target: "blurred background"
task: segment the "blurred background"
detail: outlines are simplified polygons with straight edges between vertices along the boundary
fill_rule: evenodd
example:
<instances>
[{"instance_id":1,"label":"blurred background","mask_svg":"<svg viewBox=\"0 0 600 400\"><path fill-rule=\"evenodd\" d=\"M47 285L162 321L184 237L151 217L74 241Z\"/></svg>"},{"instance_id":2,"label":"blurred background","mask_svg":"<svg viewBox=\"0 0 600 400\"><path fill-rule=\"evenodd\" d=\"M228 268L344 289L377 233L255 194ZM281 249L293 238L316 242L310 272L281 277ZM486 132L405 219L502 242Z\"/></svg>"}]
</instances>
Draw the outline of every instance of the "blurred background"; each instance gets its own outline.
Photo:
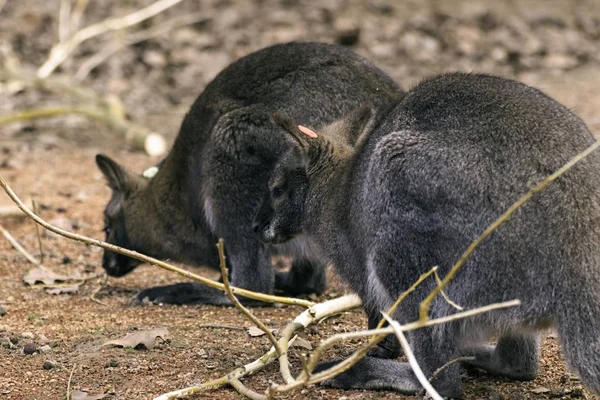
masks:
<instances>
[{"instance_id":1,"label":"blurred background","mask_svg":"<svg viewBox=\"0 0 600 400\"><path fill-rule=\"evenodd\" d=\"M129 117L143 125L153 127L171 139L176 133L182 116L206 84L223 68L236 59L250 52L275 43L296 40L312 40L340 43L373 60L407 90L424 77L445 71L464 71L487 72L518 79L541 88L578 113L596 133L600 130L600 2L596 0L508 0L486 1L379 0L373 1L349 0L309 1L279 0L184 0L155 16L127 29L109 32L84 42L53 73L74 77L84 85L102 93L112 93L120 98ZM0 35L2 46L10 47L24 66L35 69L42 65L52 47L59 39L59 0L8 0L0 13ZM106 128L100 124L89 130L90 123L79 116L3 127L2 138L15 137L44 125L43 135L57 136L48 141L104 145ZM81 18L80 28L109 18L126 15L152 3L148 0L128 1L91 0ZM5 90L0 93L0 114L33 106L56 104L66 99L33 90L10 92ZM115 50L90 71L90 60L108 48ZM128 41L144 39L144 32L150 32L149 38L130 45Z\"/></svg>"}]
</instances>

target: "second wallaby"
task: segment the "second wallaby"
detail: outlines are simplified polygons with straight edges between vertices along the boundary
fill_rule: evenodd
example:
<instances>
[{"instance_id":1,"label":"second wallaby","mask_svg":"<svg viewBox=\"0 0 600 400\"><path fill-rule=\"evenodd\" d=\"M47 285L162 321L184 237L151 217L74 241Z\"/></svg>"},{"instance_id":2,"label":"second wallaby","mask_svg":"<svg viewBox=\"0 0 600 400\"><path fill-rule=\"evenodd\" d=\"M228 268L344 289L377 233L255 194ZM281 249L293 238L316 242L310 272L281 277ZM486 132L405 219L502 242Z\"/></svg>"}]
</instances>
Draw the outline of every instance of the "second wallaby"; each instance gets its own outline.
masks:
<instances>
[{"instance_id":1,"label":"second wallaby","mask_svg":"<svg viewBox=\"0 0 600 400\"><path fill-rule=\"evenodd\" d=\"M253 228L269 243L281 243L301 233L314 241L343 277L361 297L371 315L389 308L398 296L434 265L443 277L466 248L482 231L533 186L595 142L585 124L573 113L538 90L514 81L487 75L453 73L429 79L416 86L382 118L373 117L368 109L357 111L331 129L351 129L359 139L354 147L331 139L326 128L309 138L291 120L278 116L289 133L288 148L274 168ZM448 297L467 309L519 298L523 305L408 333L408 340L426 377L448 362L462 356L475 357L469 364L500 376L529 381L537 376L540 353L540 330L553 326L558 330L566 361L593 393L600 394L600 192L600 154L592 153L518 210L514 216L482 243L446 289ZM348 371L325 383L338 388L389 389L411 394L423 389L407 363L367 357ZM393 317L402 323L418 320L418 305L437 284L432 278L407 297ZM460 366L454 363L441 371L432 382L439 393L450 398L461 396ZM456 311L439 295L430 309L431 319L446 316ZM499 338L496 345L485 344L493 337Z\"/></svg>"},{"instance_id":2,"label":"second wallaby","mask_svg":"<svg viewBox=\"0 0 600 400\"><path fill-rule=\"evenodd\" d=\"M204 90L185 117L173 147L153 178L149 180L131 173L108 157L100 155L95 159L113 191L112 197L105 211L106 241L156 257L218 268L218 258L215 245L220 237L224 239L232 285L259 292L272 293L276 287L291 295L309 292L323 292L325 285L324 262L315 258L311 249L296 243L278 251L297 256L289 273L275 273L271 263L272 248L261 243L252 231L252 221L273 164L280 154L286 135L272 117L273 111L280 110L316 129L332 122L359 105L368 104L378 110L392 104L405 93L382 71L366 59L343 47L321 43L302 43L296 42L271 46L243 57L224 69ZM199 284L183 283L144 290L137 295L155 302L228 304L230 300L221 292ZM129 272L138 265L138 261L106 251L102 262L109 275L120 276Z\"/></svg>"}]
</instances>

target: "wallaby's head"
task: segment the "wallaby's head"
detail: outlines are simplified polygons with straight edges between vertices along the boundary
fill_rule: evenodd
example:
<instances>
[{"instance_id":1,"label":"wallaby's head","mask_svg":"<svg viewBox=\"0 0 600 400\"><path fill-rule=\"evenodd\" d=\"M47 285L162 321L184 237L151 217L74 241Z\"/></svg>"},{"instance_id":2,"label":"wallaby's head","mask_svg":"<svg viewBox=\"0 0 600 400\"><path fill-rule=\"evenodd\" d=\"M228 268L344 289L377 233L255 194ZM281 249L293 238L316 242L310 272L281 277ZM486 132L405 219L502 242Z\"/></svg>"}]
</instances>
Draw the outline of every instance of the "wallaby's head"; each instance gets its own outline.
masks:
<instances>
[{"instance_id":1,"label":"wallaby's head","mask_svg":"<svg viewBox=\"0 0 600 400\"><path fill-rule=\"evenodd\" d=\"M137 221L142 211L139 205L139 194L146 185L148 181L142 177L129 173L125 168L106 156L99 153L96 157L96 163L107 180L108 185L112 190L112 196L104 211L104 229L106 242L132 250L138 250L134 247L136 232L140 230ZM102 264L109 276L122 276L128 273L142 262L110 251L104 251Z\"/></svg>"},{"instance_id":2,"label":"wallaby's head","mask_svg":"<svg viewBox=\"0 0 600 400\"><path fill-rule=\"evenodd\" d=\"M372 118L371 108L362 108L351 113L346 117L323 128L319 134L280 115L274 117L284 129L289 137L287 149L277 161L271 173L268 185L253 224L253 229L264 242L276 244L284 242L303 232L303 225L310 178L317 172L334 168L339 161L347 159L362 145L364 133Z\"/></svg>"}]
</instances>

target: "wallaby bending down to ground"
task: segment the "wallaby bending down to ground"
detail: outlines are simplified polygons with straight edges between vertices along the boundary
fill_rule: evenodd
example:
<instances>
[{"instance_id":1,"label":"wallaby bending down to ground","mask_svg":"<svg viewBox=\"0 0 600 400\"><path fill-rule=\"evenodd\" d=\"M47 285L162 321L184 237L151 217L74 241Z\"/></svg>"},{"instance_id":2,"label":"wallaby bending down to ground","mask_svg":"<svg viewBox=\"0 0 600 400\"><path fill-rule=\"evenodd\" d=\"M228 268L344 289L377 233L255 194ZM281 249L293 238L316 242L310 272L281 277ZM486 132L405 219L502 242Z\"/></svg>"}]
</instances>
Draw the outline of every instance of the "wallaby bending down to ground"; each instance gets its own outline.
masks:
<instances>
[{"instance_id":1,"label":"wallaby bending down to ground","mask_svg":"<svg viewBox=\"0 0 600 400\"><path fill-rule=\"evenodd\" d=\"M289 133L288 148L275 166L253 227L267 243L281 243L301 233L317 244L372 312L388 309L398 296L428 270L437 265L442 277L481 232L533 186L595 141L583 122L569 110L534 88L506 79L484 75L454 73L427 80L408 92L383 118L372 118L367 110L356 112L330 129L351 129L346 135L360 136L355 147L332 139L326 127L317 138L311 138L289 120L279 117ZM539 329L556 326L567 362L592 392L600 393L600 154L593 153L531 199L479 246L445 291L452 300L468 309L519 298L523 305L408 333L409 342L426 376L457 357L474 356L470 365L513 379L529 380L537 376L540 351ZM422 389L407 363L367 357L348 371L325 383L338 388L391 389L410 394ZM437 284L432 278L405 299L393 317L403 323L418 320L418 305ZM461 396L460 366L455 364L444 369L431 383L441 394L450 397ZM449 315L456 311L439 295L430 311L431 319ZM484 344L493 335L499 339L496 346Z\"/></svg>"},{"instance_id":2,"label":"wallaby bending down to ground","mask_svg":"<svg viewBox=\"0 0 600 400\"><path fill-rule=\"evenodd\" d=\"M290 43L272 46L239 59L224 70L207 86L186 115L172 149L153 178L148 180L130 173L106 156L96 156L97 164L106 177L113 193L105 212L106 234L107 241L151 256L218 268L217 239L224 238L231 283L235 286L263 293L272 293L276 287L291 295L308 292L322 292L325 287L325 263L314 256L311 249L293 243L278 251L297 256L289 273L276 273L271 263L272 248L262 243L252 231L252 219L257 209L272 166L286 147L287 135L271 116L275 110L280 110L316 129L337 119L357 107L366 104L378 109L394 104L404 93L386 74L364 58L343 47L319 43ZM193 283L182 283L175 285L145 289L137 295L138 299L148 298L153 302L230 304L223 292ZM135 268L140 262L111 252L104 252L103 265L110 276L122 276Z\"/></svg>"}]
</instances>

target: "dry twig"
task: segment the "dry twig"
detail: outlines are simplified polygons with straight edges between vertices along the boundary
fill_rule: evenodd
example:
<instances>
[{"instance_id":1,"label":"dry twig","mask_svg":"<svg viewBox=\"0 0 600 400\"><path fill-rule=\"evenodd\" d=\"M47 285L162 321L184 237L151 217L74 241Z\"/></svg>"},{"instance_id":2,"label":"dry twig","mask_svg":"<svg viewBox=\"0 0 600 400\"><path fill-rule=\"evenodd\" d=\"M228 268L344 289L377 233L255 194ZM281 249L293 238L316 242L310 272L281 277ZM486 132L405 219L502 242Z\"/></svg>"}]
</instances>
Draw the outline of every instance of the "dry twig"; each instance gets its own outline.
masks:
<instances>
[{"instance_id":1,"label":"dry twig","mask_svg":"<svg viewBox=\"0 0 600 400\"><path fill-rule=\"evenodd\" d=\"M427 393L435 400L443 400L443 399L432 386L420 367L401 328L399 323L391 318L386 313L382 313L385 319L391 327L399 341L400 344L415 375Z\"/></svg>"},{"instance_id":2,"label":"dry twig","mask_svg":"<svg viewBox=\"0 0 600 400\"><path fill-rule=\"evenodd\" d=\"M120 30L137 24L160 13L165 10L181 2L183 0L160 0L148 6L122 17L108 19L79 30L71 35L67 40L59 42L51 49L49 57L43 65L38 69L37 74L38 78L47 78L61 63L65 61L72 52L83 42L91 38L113 30Z\"/></svg>"},{"instance_id":3,"label":"dry twig","mask_svg":"<svg viewBox=\"0 0 600 400\"><path fill-rule=\"evenodd\" d=\"M66 393L66 400L70 400L71 398L71 383L76 364L74 364L72 368L68 379Z\"/></svg>"},{"instance_id":4,"label":"dry twig","mask_svg":"<svg viewBox=\"0 0 600 400\"><path fill-rule=\"evenodd\" d=\"M277 357L277 352L273 346L270 350L258 359L240 368L235 369L223 377L207 382L203 384L182 389L167 393L155 398L155 400L171 400L190 395L199 393L208 389L213 389L227 385L234 378L240 378L251 374L263 368L271 362ZM321 303L315 304L296 317L288 326L293 326L297 329L303 328L328 316L341 313L360 306L361 302L356 295L348 295ZM293 344L295 337L288 341L283 337L279 340L279 344L285 351Z\"/></svg>"},{"instance_id":5,"label":"dry twig","mask_svg":"<svg viewBox=\"0 0 600 400\"><path fill-rule=\"evenodd\" d=\"M20 253L32 264L37 266L46 271L50 270L47 268L20 244L4 227L0 225L0 231L14 248Z\"/></svg>"},{"instance_id":6,"label":"dry twig","mask_svg":"<svg viewBox=\"0 0 600 400\"><path fill-rule=\"evenodd\" d=\"M143 30L129 35L119 41L114 42L107 45L91 56L85 61L81 65L73 77L79 82L83 81L89 74L92 71L115 53L124 48L150 39L159 36L177 28L197 23L206 19L203 13L193 13L175 17L159 24L149 29Z\"/></svg>"},{"instance_id":7,"label":"dry twig","mask_svg":"<svg viewBox=\"0 0 600 400\"><path fill-rule=\"evenodd\" d=\"M225 293L238 310L239 310L252 322L267 335L268 339L275 348L277 352L278 356L280 356L284 353L270 329L261 321L250 312L236 297L233 293L230 286L224 251L224 243L223 239L219 239L217 246L219 258L220 271L221 271Z\"/></svg>"}]
</instances>

